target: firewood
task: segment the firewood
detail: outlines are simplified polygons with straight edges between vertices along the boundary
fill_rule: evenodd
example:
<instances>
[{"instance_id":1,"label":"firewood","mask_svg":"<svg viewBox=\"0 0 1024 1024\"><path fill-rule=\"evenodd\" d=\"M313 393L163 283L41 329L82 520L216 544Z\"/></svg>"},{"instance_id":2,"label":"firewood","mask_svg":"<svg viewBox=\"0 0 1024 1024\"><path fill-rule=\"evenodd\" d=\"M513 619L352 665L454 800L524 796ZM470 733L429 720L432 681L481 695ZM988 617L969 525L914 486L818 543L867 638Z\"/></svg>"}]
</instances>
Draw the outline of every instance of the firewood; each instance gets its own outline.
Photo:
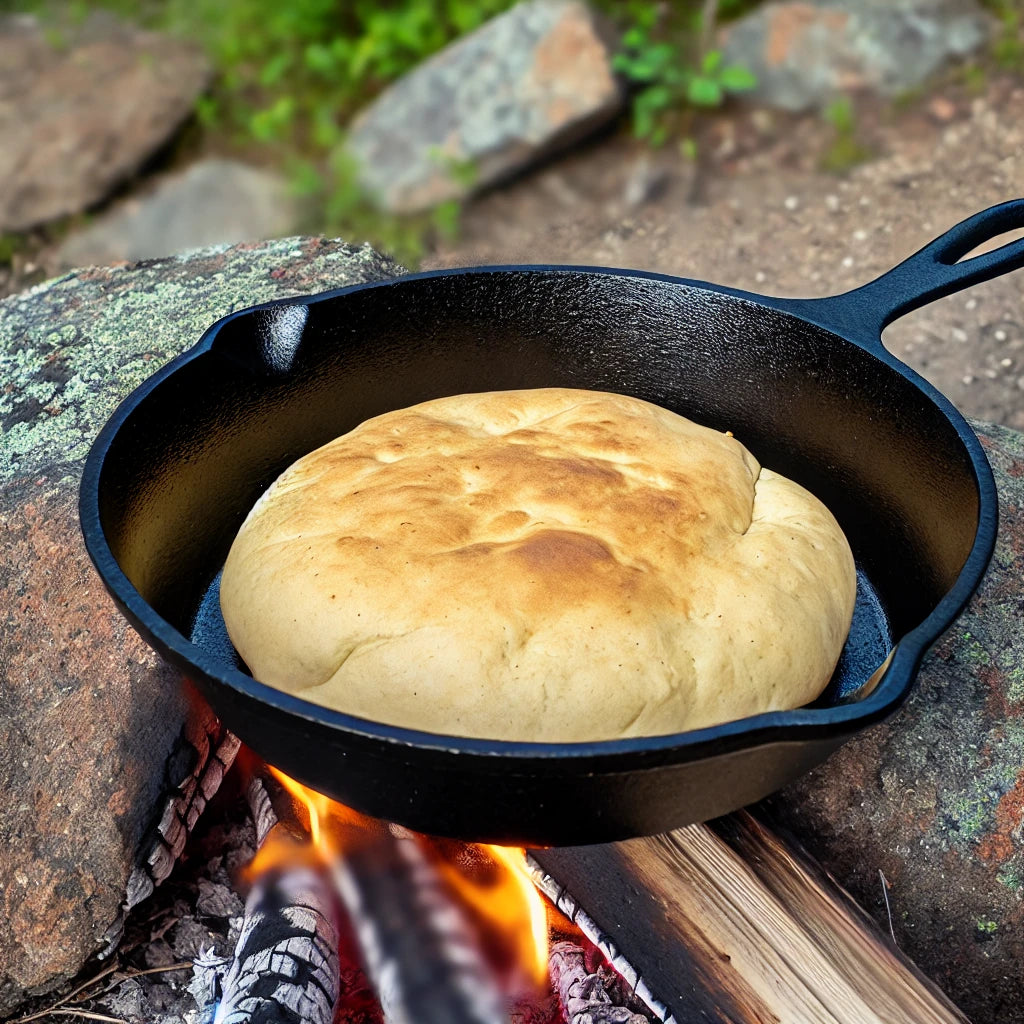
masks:
<instances>
[{"instance_id":1,"label":"firewood","mask_svg":"<svg viewBox=\"0 0 1024 1024\"><path fill-rule=\"evenodd\" d=\"M323 876L308 868L269 871L256 882L249 894L242 931L232 965L224 981L222 997L213 1024L250 1024L255 1020L272 1020L281 1024L331 1024L339 985L337 938L329 893Z\"/></svg>"},{"instance_id":2,"label":"firewood","mask_svg":"<svg viewBox=\"0 0 1024 1024\"><path fill-rule=\"evenodd\" d=\"M790 841L785 842L743 812L707 825L696 825L661 836L610 845L535 851L531 856L554 881L557 905L578 921L581 905L600 931L615 934L618 947L639 973L635 982L657 993L677 1020L708 1019L744 1024L778 1019L790 1024L965 1024L967 1018L895 948L861 909Z\"/></svg>"},{"instance_id":3,"label":"firewood","mask_svg":"<svg viewBox=\"0 0 1024 1024\"><path fill-rule=\"evenodd\" d=\"M332 875L362 949L366 968L375 987L387 1024L498 1024L508 1020L501 991L481 951L478 939L417 840L410 834L383 826L373 832L349 830L343 854L331 864Z\"/></svg>"},{"instance_id":4,"label":"firewood","mask_svg":"<svg viewBox=\"0 0 1024 1024\"><path fill-rule=\"evenodd\" d=\"M126 914L150 895L170 874L182 853L189 835L209 801L218 790L239 749L240 741L218 721L206 704L195 701L193 705L194 716L179 745L188 749L184 775L174 778L164 794L160 815L143 840L140 856L127 879L125 898L121 910L104 935L104 946L99 955L101 959L113 953L121 940ZM165 770L171 771L173 762L169 760Z\"/></svg>"},{"instance_id":5,"label":"firewood","mask_svg":"<svg viewBox=\"0 0 1024 1024\"><path fill-rule=\"evenodd\" d=\"M571 924L575 925L600 953L609 965L625 983L636 1001L640 1003L651 1018L663 1024L677 1024L670 1011L651 991L646 981L631 962L621 953L617 944L610 934L602 929L588 913L564 887L537 862L535 851L526 858L527 867L537 888L546 895ZM559 983L556 979L556 968L552 964L551 975L553 984L559 989ZM552 960L555 954L557 943L552 948ZM619 1000L620 1005L625 1005L626 1000Z\"/></svg>"},{"instance_id":6,"label":"firewood","mask_svg":"<svg viewBox=\"0 0 1024 1024\"><path fill-rule=\"evenodd\" d=\"M331 1024L339 991L338 932L333 894L323 872L302 863L294 867L269 869L258 877L248 895L241 933L230 969L223 981L223 990L213 1024L250 1024L254 1020L272 1020L281 1024ZM301 834L301 825L295 816L287 813L288 803L277 801L286 809L279 818L265 780L254 776L247 791L260 845L271 838Z\"/></svg>"}]
</instances>

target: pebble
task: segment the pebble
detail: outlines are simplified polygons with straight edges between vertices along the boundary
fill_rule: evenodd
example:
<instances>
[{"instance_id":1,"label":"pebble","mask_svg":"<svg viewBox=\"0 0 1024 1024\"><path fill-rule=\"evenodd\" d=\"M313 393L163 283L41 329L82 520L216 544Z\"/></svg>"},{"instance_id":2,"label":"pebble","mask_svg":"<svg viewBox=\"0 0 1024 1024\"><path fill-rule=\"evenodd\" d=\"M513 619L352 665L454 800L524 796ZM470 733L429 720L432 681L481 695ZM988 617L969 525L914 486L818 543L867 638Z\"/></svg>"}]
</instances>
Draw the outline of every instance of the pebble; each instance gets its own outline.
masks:
<instances>
[{"instance_id":1,"label":"pebble","mask_svg":"<svg viewBox=\"0 0 1024 1024\"><path fill-rule=\"evenodd\" d=\"M951 335L953 340L960 343L964 343L968 340L968 336L967 332L959 328L952 328Z\"/></svg>"},{"instance_id":2,"label":"pebble","mask_svg":"<svg viewBox=\"0 0 1024 1024\"><path fill-rule=\"evenodd\" d=\"M958 111L955 104L944 96L936 96L928 103L928 111L935 119L941 122L947 122L953 119Z\"/></svg>"},{"instance_id":3,"label":"pebble","mask_svg":"<svg viewBox=\"0 0 1024 1024\"><path fill-rule=\"evenodd\" d=\"M799 198L794 195L789 195L784 201L784 207L788 210L796 210L799 206Z\"/></svg>"}]
</instances>

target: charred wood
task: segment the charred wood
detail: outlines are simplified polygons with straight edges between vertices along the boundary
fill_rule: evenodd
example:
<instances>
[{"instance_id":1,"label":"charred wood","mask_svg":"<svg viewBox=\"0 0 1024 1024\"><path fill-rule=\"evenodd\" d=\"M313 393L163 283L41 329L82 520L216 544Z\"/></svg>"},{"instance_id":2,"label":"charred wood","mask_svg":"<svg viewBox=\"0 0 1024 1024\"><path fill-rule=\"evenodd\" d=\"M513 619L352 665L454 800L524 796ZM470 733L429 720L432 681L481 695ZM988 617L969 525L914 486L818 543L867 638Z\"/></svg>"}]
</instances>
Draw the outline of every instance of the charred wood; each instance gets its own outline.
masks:
<instances>
[{"instance_id":1,"label":"charred wood","mask_svg":"<svg viewBox=\"0 0 1024 1024\"><path fill-rule=\"evenodd\" d=\"M219 788L239 749L240 741L225 729L206 705L196 705L196 716L180 739L177 754L168 760L164 799L159 816L142 848L143 854L133 868L127 881L125 899L118 917L104 935L104 948L100 954L101 958L109 956L117 947L123 933L125 914L145 899L169 876L201 814Z\"/></svg>"},{"instance_id":2,"label":"charred wood","mask_svg":"<svg viewBox=\"0 0 1024 1024\"><path fill-rule=\"evenodd\" d=\"M647 983L630 961L621 953L615 941L597 923L578 902L575 897L538 863L535 855L528 854L525 862L536 887L549 898L555 906L599 951L651 1018L663 1024L677 1024L668 1006L654 996ZM567 1014L569 1010L560 982L556 979L555 954L557 949L564 960L567 955L559 950L560 944L556 942L551 951L551 976ZM570 986L581 975L570 973L580 966L569 960L571 967L559 965L560 976L569 970ZM630 1012L635 1008L626 1007L626 1000L620 998L617 1002ZM630 1016L620 1018L634 1024ZM605 1018L610 1021L617 1018Z\"/></svg>"},{"instance_id":3,"label":"charred wood","mask_svg":"<svg viewBox=\"0 0 1024 1024\"><path fill-rule=\"evenodd\" d=\"M331 1024L339 988L338 934L333 893L323 873L306 864L284 870L270 869L256 880L247 899L240 937L229 969L221 982L215 964L199 963L196 970L205 969L207 989L221 987L213 1022L224 1024ZM246 792L260 845L275 837L293 839L304 832L295 807L278 792L272 796L275 781L259 776L252 779Z\"/></svg>"},{"instance_id":4,"label":"charred wood","mask_svg":"<svg viewBox=\"0 0 1024 1024\"><path fill-rule=\"evenodd\" d=\"M559 941L552 945L549 956L549 967L551 982L558 995L565 1024L650 1024L650 1018L617 1001L609 992L605 979L600 972L588 970L585 950L573 942Z\"/></svg>"},{"instance_id":5,"label":"charred wood","mask_svg":"<svg viewBox=\"0 0 1024 1024\"><path fill-rule=\"evenodd\" d=\"M339 985L337 937L329 893L323 876L308 867L282 871L270 870L257 881L248 897L242 931L231 968L223 982L223 991L213 1024L331 1024Z\"/></svg>"}]
</instances>

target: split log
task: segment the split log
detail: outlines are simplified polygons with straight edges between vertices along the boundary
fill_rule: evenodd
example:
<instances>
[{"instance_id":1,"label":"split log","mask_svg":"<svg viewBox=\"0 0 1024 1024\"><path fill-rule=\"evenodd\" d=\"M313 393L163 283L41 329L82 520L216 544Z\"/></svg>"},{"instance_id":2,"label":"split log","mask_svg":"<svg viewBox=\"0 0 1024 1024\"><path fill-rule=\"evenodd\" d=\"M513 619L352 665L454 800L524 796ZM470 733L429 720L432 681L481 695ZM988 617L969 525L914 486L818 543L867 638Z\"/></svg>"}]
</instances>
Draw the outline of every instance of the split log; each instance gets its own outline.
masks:
<instances>
[{"instance_id":1,"label":"split log","mask_svg":"<svg viewBox=\"0 0 1024 1024\"><path fill-rule=\"evenodd\" d=\"M678 1021L696 1019L745 1024L781 1019L789 1024L965 1024L967 1018L896 949L846 893L796 849L743 813L706 825L696 825L662 836L611 845L534 851L531 857L557 882L556 903L574 919L582 906L603 933L614 935L613 957L621 950L639 972L639 980L665 1002Z\"/></svg>"}]
</instances>

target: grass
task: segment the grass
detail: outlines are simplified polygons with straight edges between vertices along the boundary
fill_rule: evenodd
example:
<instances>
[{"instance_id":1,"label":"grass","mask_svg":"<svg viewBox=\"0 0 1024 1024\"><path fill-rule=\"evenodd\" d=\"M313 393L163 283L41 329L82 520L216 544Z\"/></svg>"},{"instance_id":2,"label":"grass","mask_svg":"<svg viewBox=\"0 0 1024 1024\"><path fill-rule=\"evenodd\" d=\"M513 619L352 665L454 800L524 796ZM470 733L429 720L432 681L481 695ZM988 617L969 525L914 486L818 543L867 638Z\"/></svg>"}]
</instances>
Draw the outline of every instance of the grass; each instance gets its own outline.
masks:
<instances>
[{"instance_id":1,"label":"grass","mask_svg":"<svg viewBox=\"0 0 1024 1024\"><path fill-rule=\"evenodd\" d=\"M847 97L839 97L827 105L823 113L825 120L832 126L834 133L832 141L821 157L820 166L822 170L832 173L842 173L869 159L874 155L871 149L859 141L856 122L856 114L852 101Z\"/></svg>"}]
</instances>

